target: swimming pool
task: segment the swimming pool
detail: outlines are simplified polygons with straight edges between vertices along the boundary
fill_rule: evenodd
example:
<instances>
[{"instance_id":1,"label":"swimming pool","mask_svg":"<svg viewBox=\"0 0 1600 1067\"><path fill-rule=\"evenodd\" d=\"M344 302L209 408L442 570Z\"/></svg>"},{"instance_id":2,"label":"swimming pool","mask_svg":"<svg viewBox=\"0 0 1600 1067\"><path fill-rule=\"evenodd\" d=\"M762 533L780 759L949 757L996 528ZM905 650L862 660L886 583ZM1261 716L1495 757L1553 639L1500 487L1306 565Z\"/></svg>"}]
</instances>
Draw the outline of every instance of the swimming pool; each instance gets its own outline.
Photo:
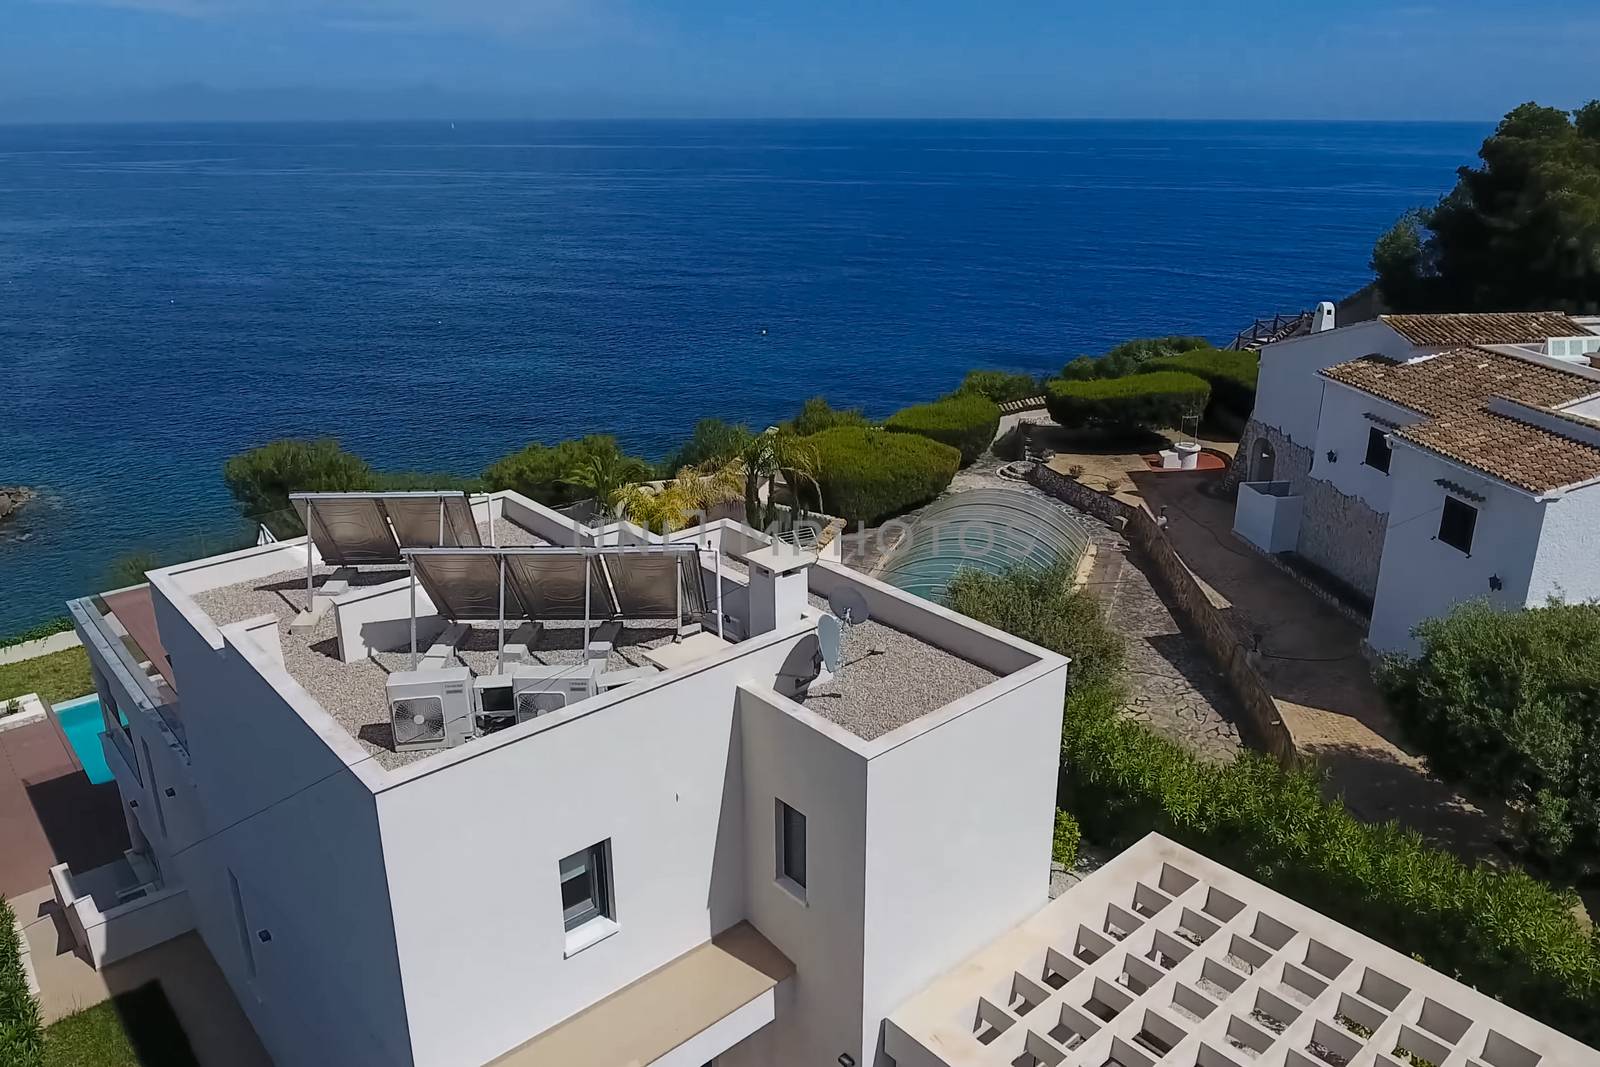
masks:
<instances>
[{"instance_id":1,"label":"swimming pool","mask_svg":"<svg viewBox=\"0 0 1600 1067\"><path fill-rule=\"evenodd\" d=\"M115 780L105 757L100 738L104 725L98 696L92 695L80 699L56 705L53 710L67 739L91 783L104 783Z\"/></svg>"}]
</instances>

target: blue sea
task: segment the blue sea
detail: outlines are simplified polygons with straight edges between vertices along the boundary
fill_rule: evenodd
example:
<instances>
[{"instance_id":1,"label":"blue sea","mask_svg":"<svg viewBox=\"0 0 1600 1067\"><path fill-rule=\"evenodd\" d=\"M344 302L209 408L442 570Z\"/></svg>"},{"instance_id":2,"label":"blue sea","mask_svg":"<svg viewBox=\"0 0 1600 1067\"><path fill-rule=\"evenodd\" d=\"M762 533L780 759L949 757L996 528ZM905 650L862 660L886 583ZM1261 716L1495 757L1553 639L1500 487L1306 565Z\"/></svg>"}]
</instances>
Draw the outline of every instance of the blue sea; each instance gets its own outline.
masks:
<instances>
[{"instance_id":1,"label":"blue sea","mask_svg":"<svg viewBox=\"0 0 1600 1067\"><path fill-rule=\"evenodd\" d=\"M1225 340L1255 317L1341 297L1365 283L1372 240L1405 209L1437 198L1489 131L1485 125L1036 122L464 122L0 128L0 484L33 484L45 494L0 534L0 634L60 612L63 599L102 588L112 559L139 550L190 555L245 531L219 478L225 457L281 435L333 435L379 467L471 472L527 442L608 430L645 455L664 454L703 415L769 425L814 393L877 415L948 390L972 366L1043 372L1129 337L1180 331Z\"/></svg>"}]
</instances>

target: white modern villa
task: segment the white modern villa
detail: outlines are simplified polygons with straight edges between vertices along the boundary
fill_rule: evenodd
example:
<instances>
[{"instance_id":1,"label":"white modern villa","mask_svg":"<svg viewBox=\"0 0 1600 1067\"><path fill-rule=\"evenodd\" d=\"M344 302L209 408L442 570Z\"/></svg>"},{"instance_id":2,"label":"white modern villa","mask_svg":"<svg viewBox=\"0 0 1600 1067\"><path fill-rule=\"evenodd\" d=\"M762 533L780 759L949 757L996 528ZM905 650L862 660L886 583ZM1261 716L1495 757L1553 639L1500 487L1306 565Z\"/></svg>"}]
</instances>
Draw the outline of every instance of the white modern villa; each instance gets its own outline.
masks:
<instances>
[{"instance_id":1,"label":"white modern villa","mask_svg":"<svg viewBox=\"0 0 1600 1067\"><path fill-rule=\"evenodd\" d=\"M97 966L197 930L276 1064L456 1067L1037 1067L1060 1064L1129 1067L1398 1067L1383 1055L1358 1061L1348 1050L1395 1041L1440 1067L1595 1067L1600 1055L1156 836L1050 902L1050 854L1067 660L725 519L663 538L624 524L589 529L512 492L472 500L459 494L309 494L297 499L311 535L150 572L147 583L69 604L92 664L105 726L101 739L134 845L122 861L89 871L51 870L71 934ZM1364 1039L1333 1030L1342 1014L1372 1030Z\"/></svg>"},{"instance_id":2,"label":"white modern villa","mask_svg":"<svg viewBox=\"0 0 1600 1067\"><path fill-rule=\"evenodd\" d=\"M662 1064L666 1067L881 1064L885 1017L926 984L1046 903L1066 660L725 519L664 539L624 525L593 531L512 492L469 501L457 493L301 499L313 535L154 571L147 585L72 602L107 722L103 740L135 849L114 871L52 873L74 934L99 964L189 929L198 930L275 1062L286 1067Z\"/></svg>"},{"instance_id":3,"label":"white modern villa","mask_svg":"<svg viewBox=\"0 0 1600 1067\"><path fill-rule=\"evenodd\" d=\"M1313 332L1263 348L1255 410L1240 445L1236 533L1266 553L1289 553L1371 610L1368 644L1376 651L1414 650L1413 626L1478 597L1509 609L1600 597L1600 371L1591 363L1600 352L1600 320L1549 313L1390 315L1344 327L1334 326L1331 305L1323 305Z\"/></svg>"}]
</instances>

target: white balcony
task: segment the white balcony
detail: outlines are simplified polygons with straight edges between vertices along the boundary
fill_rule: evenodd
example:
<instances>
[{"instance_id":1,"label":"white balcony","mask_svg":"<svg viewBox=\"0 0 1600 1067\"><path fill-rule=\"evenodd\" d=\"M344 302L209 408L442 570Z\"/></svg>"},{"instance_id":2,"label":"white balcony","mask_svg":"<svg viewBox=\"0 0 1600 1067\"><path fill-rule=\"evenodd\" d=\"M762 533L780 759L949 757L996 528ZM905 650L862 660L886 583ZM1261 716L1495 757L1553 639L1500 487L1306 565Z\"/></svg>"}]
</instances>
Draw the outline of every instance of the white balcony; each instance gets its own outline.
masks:
<instances>
[{"instance_id":1,"label":"white balcony","mask_svg":"<svg viewBox=\"0 0 1600 1067\"><path fill-rule=\"evenodd\" d=\"M1300 527L1302 498L1291 492L1291 483L1287 481L1242 482L1239 488L1233 532L1263 551L1274 554L1295 550Z\"/></svg>"}]
</instances>

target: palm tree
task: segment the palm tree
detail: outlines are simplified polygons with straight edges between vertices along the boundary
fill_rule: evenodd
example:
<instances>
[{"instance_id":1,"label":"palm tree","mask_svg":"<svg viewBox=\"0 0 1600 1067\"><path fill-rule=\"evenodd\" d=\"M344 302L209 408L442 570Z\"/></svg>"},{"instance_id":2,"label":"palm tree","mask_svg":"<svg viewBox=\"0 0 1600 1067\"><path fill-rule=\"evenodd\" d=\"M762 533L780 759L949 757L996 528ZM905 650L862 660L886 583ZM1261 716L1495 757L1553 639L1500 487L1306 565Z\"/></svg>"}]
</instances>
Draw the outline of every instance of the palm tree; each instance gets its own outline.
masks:
<instances>
[{"instance_id":1,"label":"palm tree","mask_svg":"<svg viewBox=\"0 0 1600 1067\"><path fill-rule=\"evenodd\" d=\"M602 513L608 516L613 515L629 484L645 479L650 473L647 465L636 457L628 456L615 447L590 453L568 471L562 480L587 490L594 498Z\"/></svg>"},{"instance_id":2,"label":"palm tree","mask_svg":"<svg viewBox=\"0 0 1600 1067\"><path fill-rule=\"evenodd\" d=\"M820 464L816 449L804 439L777 427L771 427L747 443L742 456L745 478L744 493L747 525L765 531L777 517L777 505L772 488L781 474L790 485L798 515L803 514L807 499L800 490L802 483L810 483L821 509Z\"/></svg>"},{"instance_id":3,"label":"palm tree","mask_svg":"<svg viewBox=\"0 0 1600 1067\"><path fill-rule=\"evenodd\" d=\"M718 505L740 499L742 495L743 475L741 463L736 458L718 462L714 461L698 466L686 465L659 489L651 490L639 485L630 485L621 496L621 511L626 518L659 534L683 528L695 513L703 514Z\"/></svg>"}]
</instances>

